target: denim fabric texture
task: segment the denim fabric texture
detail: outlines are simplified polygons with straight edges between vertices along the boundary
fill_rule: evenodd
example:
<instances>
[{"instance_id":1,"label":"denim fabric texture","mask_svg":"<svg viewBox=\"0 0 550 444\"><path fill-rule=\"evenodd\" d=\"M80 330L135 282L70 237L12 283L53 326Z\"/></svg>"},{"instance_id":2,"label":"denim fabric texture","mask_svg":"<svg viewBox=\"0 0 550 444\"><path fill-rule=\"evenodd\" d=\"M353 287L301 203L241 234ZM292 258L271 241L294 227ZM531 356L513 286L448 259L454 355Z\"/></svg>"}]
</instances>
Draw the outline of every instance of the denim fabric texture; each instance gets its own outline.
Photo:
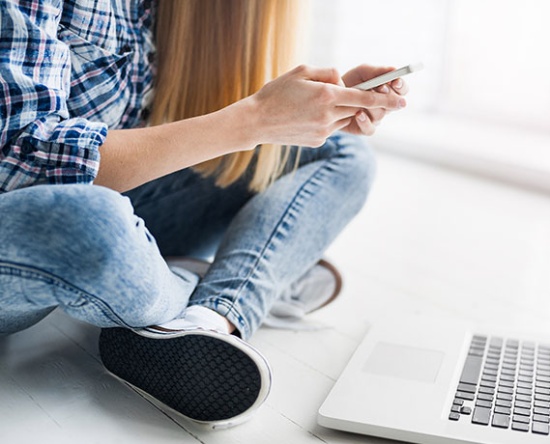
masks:
<instances>
[{"instance_id":1,"label":"denim fabric texture","mask_svg":"<svg viewBox=\"0 0 550 444\"><path fill-rule=\"evenodd\" d=\"M331 243L363 206L374 176L374 156L362 137L334 135L319 149L304 148L301 152L298 169L283 176L264 192L251 195L243 181L224 189L215 186L210 178L203 178L190 170L183 170L144 185L123 196L109 189L87 185L40 185L13 191L0 196L0 334L9 334L33 325L57 307L76 318L101 327L119 326L137 328L163 323L179 317L188 305L203 305L230 319L245 340L258 328L279 294L317 262ZM170 270L164 258L172 255L187 255L201 258L214 257L213 265L202 280L186 270Z\"/></svg>"}]
</instances>

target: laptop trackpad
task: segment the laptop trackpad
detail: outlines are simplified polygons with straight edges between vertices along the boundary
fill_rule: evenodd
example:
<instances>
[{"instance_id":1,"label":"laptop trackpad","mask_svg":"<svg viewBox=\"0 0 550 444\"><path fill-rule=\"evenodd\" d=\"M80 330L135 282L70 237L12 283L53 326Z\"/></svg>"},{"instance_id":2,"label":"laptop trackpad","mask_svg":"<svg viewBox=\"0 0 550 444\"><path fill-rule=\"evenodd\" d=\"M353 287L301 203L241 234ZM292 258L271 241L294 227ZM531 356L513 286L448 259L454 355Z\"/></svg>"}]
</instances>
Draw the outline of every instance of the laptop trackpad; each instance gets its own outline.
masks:
<instances>
[{"instance_id":1,"label":"laptop trackpad","mask_svg":"<svg viewBox=\"0 0 550 444\"><path fill-rule=\"evenodd\" d=\"M363 370L368 373L417 381L434 383L436 379L444 357L444 353L440 351L424 349L397 344L385 343L378 343L364 365Z\"/></svg>"}]
</instances>

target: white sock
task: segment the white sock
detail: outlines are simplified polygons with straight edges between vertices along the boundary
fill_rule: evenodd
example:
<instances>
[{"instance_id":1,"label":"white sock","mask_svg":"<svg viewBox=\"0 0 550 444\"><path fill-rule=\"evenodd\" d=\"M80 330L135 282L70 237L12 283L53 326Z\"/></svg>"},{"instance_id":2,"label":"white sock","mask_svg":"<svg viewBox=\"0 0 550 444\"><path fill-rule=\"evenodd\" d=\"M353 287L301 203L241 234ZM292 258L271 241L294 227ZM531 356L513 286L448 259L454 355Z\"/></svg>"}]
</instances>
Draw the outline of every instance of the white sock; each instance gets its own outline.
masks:
<instances>
[{"instance_id":1,"label":"white sock","mask_svg":"<svg viewBox=\"0 0 550 444\"><path fill-rule=\"evenodd\" d=\"M208 308L201 306L195 305L187 308L184 312L182 317L166 323L161 324L158 326L171 330L180 330L197 328L201 328L209 330L213 330L224 333L229 333L229 328L227 320L220 314Z\"/></svg>"}]
</instances>

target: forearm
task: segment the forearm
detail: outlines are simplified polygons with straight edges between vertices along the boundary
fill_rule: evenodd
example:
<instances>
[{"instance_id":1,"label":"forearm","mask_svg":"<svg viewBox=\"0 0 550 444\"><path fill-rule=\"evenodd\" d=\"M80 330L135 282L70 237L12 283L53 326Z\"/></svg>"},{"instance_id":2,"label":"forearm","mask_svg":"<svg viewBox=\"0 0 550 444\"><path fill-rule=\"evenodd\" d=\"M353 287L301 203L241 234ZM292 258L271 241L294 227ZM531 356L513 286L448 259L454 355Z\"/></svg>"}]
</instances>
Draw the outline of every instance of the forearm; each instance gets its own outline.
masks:
<instances>
[{"instance_id":1,"label":"forearm","mask_svg":"<svg viewBox=\"0 0 550 444\"><path fill-rule=\"evenodd\" d=\"M123 130L111 130L108 134L105 142L100 149L101 159L99 172L94 183L123 192L160 177L216 157L243 150L253 149L259 142L255 131L253 102L244 100L211 114L153 127Z\"/></svg>"},{"instance_id":2,"label":"forearm","mask_svg":"<svg viewBox=\"0 0 550 444\"><path fill-rule=\"evenodd\" d=\"M260 144L320 146L330 134L337 130L348 127L362 109L370 109L390 111L404 106L404 100L393 92L382 94L372 91L361 91L340 86L341 80L334 70L300 66L265 85L261 90L249 97L214 113L161 126L141 129L112 131L100 149L101 159L99 171L95 183L121 191L125 191L162 176L216 157L238 151L251 149ZM361 133L362 127L355 131Z\"/></svg>"}]
</instances>

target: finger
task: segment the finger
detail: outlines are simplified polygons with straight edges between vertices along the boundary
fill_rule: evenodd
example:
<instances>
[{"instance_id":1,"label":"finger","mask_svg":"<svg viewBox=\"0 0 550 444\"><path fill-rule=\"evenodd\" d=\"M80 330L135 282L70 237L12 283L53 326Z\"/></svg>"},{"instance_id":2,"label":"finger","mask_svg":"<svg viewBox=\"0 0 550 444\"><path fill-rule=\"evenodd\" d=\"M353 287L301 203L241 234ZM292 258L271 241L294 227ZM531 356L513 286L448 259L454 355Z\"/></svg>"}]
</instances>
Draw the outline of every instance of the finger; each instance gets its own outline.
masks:
<instances>
[{"instance_id":1,"label":"finger","mask_svg":"<svg viewBox=\"0 0 550 444\"><path fill-rule=\"evenodd\" d=\"M362 108L383 108L389 110L396 110L406 106L406 102L404 98L392 91L386 94L379 93L375 91L363 91L352 88L344 88L332 86L336 106L346 106Z\"/></svg>"},{"instance_id":2,"label":"finger","mask_svg":"<svg viewBox=\"0 0 550 444\"><path fill-rule=\"evenodd\" d=\"M390 92L390 88L386 85L388 84L384 84L380 86L375 88L375 91L379 93L386 94Z\"/></svg>"},{"instance_id":3,"label":"finger","mask_svg":"<svg viewBox=\"0 0 550 444\"><path fill-rule=\"evenodd\" d=\"M342 119L335 122L328 128L328 134L332 134L337 131L341 130L349 126L353 122L353 117L349 117ZM323 145L326 141L326 139L311 143L311 141L304 144L306 146L315 147L319 147Z\"/></svg>"},{"instance_id":4,"label":"finger","mask_svg":"<svg viewBox=\"0 0 550 444\"><path fill-rule=\"evenodd\" d=\"M368 136L373 135L376 129L376 125L364 110L362 110L357 113L356 118L356 122L358 126L361 133Z\"/></svg>"},{"instance_id":5,"label":"finger","mask_svg":"<svg viewBox=\"0 0 550 444\"><path fill-rule=\"evenodd\" d=\"M387 113L386 110L382 109L374 109L370 110L365 110L365 111L372 123L376 126L380 124L380 123Z\"/></svg>"},{"instance_id":6,"label":"finger","mask_svg":"<svg viewBox=\"0 0 550 444\"><path fill-rule=\"evenodd\" d=\"M391 82L391 87L397 94L402 95L406 95L409 91L409 87L407 83L401 78L399 78Z\"/></svg>"},{"instance_id":7,"label":"finger","mask_svg":"<svg viewBox=\"0 0 550 444\"><path fill-rule=\"evenodd\" d=\"M373 124L378 125L380 122L386 115L389 112L383 108L360 109L353 107L337 107L332 114L332 120L337 121L345 118L352 117L357 117L359 111L364 111Z\"/></svg>"},{"instance_id":8,"label":"finger","mask_svg":"<svg viewBox=\"0 0 550 444\"><path fill-rule=\"evenodd\" d=\"M333 132L343 129L349 126L352 122L354 118L355 117L349 117L340 120L334 123L333 128L332 127Z\"/></svg>"},{"instance_id":9,"label":"finger","mask_svg":"<svg viewBox=\"0 0 550 444\"><path fill-rule=\"evenodd\" d=\"M329 120L336 122L348 118L355 118L356 114L363 108L342 106L342 107L339 106L334 108L331 114L331 119Z\"/></svg>"}]
</instances>

